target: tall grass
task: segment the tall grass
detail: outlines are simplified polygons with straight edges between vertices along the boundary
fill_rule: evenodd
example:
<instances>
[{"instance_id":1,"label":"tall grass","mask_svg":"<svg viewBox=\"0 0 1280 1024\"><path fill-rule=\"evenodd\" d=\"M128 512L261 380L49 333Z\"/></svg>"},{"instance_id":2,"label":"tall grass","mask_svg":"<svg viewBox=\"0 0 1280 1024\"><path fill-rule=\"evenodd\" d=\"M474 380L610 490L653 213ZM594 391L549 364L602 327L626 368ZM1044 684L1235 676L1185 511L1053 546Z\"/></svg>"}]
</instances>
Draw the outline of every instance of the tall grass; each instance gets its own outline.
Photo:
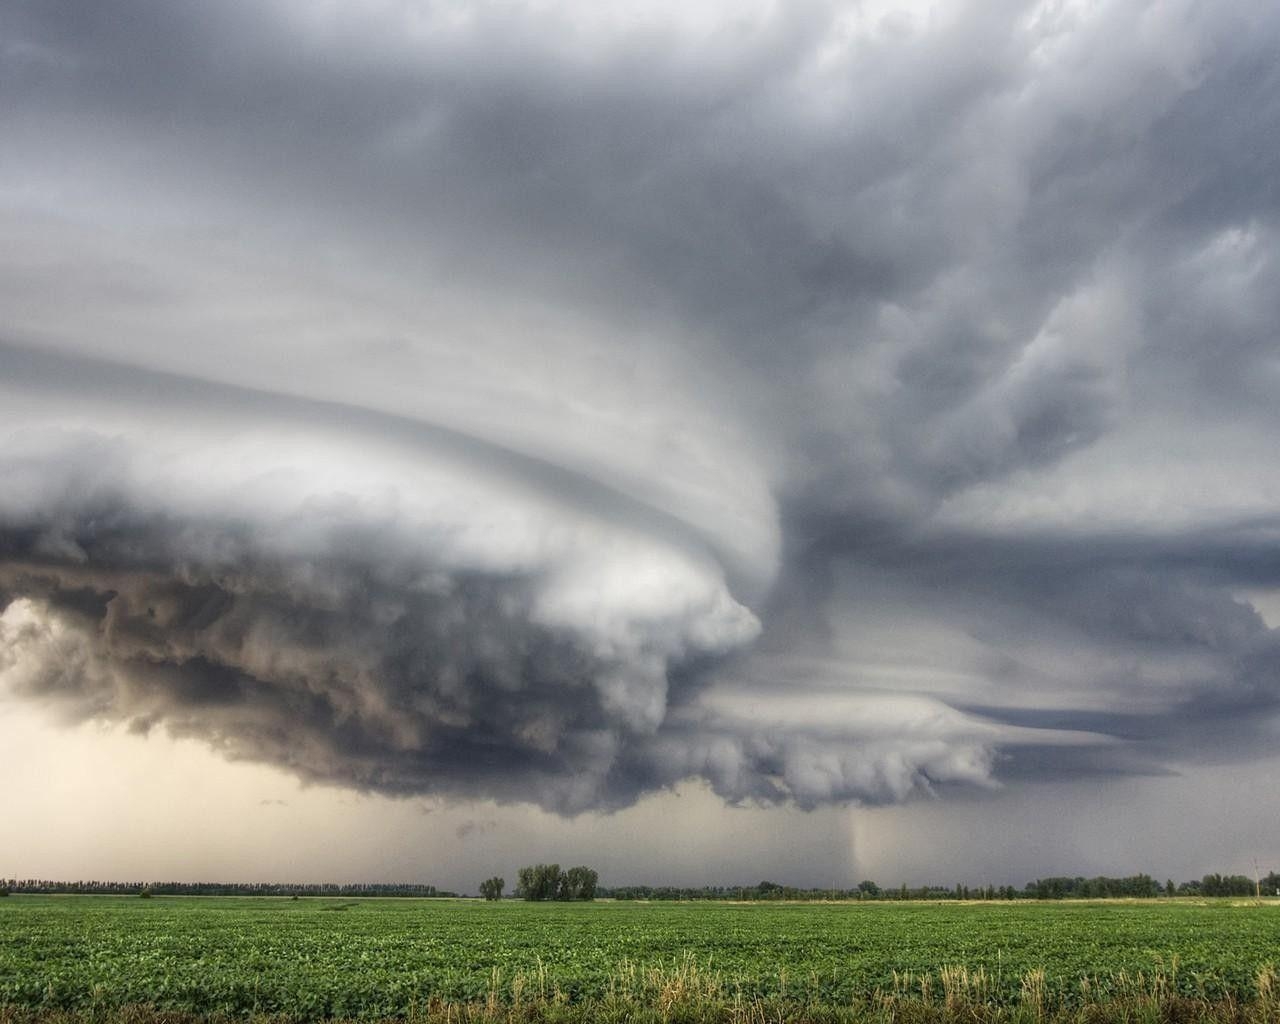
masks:
<instances>
[{"instance_id":1,"label":"tall grass","mask_svg":"<svg viewBox=\"0 0 1280 1024\"><path fill-rule=\"evenodd\" d=\"M1280 977L1271 966L1259 970L1252 994L1244 998L1190 994L1178 981L1175 964L1150 972L1077 978L1071 985L1051 985L1044 968L1023 972L1016 999L1000 998L991 974L948 964L935 972L894 973L892 987L840 1005L806 995L806 986L781 984L778 997L747 997L708 965L689 957L665 967L620 964L603 996L574 1001L552 981L544 967L506 977L495 968L486 997L469 1002L438 999L407 1007L398 1024L744 1024L1170 1024L1280 1024ZM303 1018L285 1016L202 1014L158 1009L145 1005L113 1006L97 1004L82 1011L0 1006L0 1024L295 1024Z\"/></svg>"}]
</instances>

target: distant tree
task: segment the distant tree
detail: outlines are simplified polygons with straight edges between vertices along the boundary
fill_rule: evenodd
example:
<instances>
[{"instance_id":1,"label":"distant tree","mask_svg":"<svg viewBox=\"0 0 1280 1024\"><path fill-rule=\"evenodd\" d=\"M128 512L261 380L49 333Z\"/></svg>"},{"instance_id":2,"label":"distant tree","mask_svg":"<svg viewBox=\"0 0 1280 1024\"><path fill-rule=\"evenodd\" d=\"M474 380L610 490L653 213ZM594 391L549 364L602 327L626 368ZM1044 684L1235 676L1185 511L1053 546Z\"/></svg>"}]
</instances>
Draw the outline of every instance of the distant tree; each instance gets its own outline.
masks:
<instances>
[{"instance_id":1,"label":"distant tree","mask_svg":"<svg viewBox=\"0 0 1280 1024\"><path fill-rule=\"evenodd\" d=\"M595 897L598 879L597 871L585 866L579 866L568 869L561 878L559 899L578 901L593 901Z\"/></svg>"},{"instance_id":2,"label":"distant tree","mask_svg":"<svg viewBox=\"0 0 1280 1024\"><path fill-rule=\"evenodd\" d=\"M149 886L144 886L139 890L138 895L140 898L147 899L152 898L153 894L152 888Z\"/></svg>"},{"instance_id":3,"label":"distant tree","mask_svg":"<svg viewBox=\"0 0 1280 1024\"><path fill-rule=\"evenodd\" d=\"M863 880L857 884L857 891L860 898L878 898L881 894L880 888L874 881L868 880Z\"/></svg>"},{"instance_id":4,"label":"distant tree","mask_svg":"<svg viewBox=\"0 0 1280 1024\"><path fill-rule=\"evenodd\" d=\"M898 898L901 900L905 900L909 899L909 892L907 884L904 882L901 886L899 891Z\"/></svg>"},{"instance_id":5,"label":"distant tree","mask_svg":"<svg viewBox=\"0 0 1280 1024\"><path fill-rule=\"evenodd\" d=\"M556 900L560 895L562 884L562 875L558 864L537 864L519 869L516 894L526 900L533 901Z\"/></svg>"},{"instance_id":6,"label":"distant tree","mask_svg":"<svg viewBox=\"0 0 1280 1024\"><path fill-rule=\"evenodd\" d=\"M503 890L505 886L505 879L495 876L481 882L479 886L480 895L486 900L491 901L496 901L501 899Z\"/></svg>"},{"instance_id":7,"label":"distant tree","mask_svg":"<svg viewBox=\"0 0 1280 1024\"><path fill-rule=\"evenodd\" d=\"M586 866L578 866L562 872L558 864L539 864L519 868L516 895L526 900L537 901L555 900L564 901L584 901L595 900L599 876L596 871Z\"/></svg>"},{"instance_id":8,"label":"distant tree","mask_svg":"<svg viewBox=\"0 0 1280 1024\"><path fill-rule=\"evenodd\" d=\"M1254 881L1242 875L1234 875L1224 876L1217 873L1203 876L1200 885L1200 892L1206 896L1246 896L1253 895L1255 891Z\"/></svg>"},{"instance_id":9,"label":"distant tree","mask_svg":"<svg viewBox=\"0 0 1280 1024\"><path fill-rule=\"evenodd\" d=\"M1171 897L1175 896L1177 892L1175 884L1171 878L1166 880L1165 887L1164 886L1166 896Z\"/></svg>"}]
</instances>

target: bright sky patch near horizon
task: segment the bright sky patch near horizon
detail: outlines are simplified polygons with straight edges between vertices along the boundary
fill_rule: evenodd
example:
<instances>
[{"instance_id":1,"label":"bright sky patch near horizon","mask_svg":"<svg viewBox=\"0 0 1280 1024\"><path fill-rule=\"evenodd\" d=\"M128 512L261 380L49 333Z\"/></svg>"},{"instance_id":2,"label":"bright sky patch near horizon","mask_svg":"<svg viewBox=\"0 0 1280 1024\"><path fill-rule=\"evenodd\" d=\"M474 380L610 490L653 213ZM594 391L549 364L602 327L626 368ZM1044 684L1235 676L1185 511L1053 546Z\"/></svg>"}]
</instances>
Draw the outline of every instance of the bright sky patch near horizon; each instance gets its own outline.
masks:
<instances>
[{"instance_id":1,"label":"bright sky patch near horizon","mask_svg":"<svg viewBox=\"0 0 1280 1024\"><path fill-rule=\"evenodd\" d=\"M1260 3L679 4L27 2L10 0L0 18L0 747L17 799L0 875L429 881L459 889L533 859L596 863L605 883L857 882L1022 882L1032 873L1196 873L1280 867L1275 773L1280 712L1280 197L1280 14Z\"/></svg>"}]
</instances>

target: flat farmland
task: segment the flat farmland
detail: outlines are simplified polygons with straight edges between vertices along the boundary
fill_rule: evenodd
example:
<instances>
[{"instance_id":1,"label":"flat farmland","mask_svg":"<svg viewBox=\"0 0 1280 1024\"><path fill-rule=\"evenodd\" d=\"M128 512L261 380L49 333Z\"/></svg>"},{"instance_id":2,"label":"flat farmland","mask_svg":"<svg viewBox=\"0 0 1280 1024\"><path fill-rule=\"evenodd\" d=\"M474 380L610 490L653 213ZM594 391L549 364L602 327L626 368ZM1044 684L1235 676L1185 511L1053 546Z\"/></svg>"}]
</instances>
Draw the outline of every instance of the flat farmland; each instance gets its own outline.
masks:
<instances>
[{"instance_id":1,"label":"flat farmland","mask_svg":"<svg viewBox=\"0 0 1280 1024\"><path fill-rule=\"evenodd\" d=\"M432 1003L600 1002L618 996L642 1000L675 983L724 998L815 1006L849 1006L884 993L942 994L947 971L963 968L976 997L989 1006L1026 1001L1029 979L1050 1006L1095 1000L1141 986L1207 1000L1255 999L1260 971L1280 961L1280 905L1224 901L778 904L644 903L547 904L430 900L14 896L0 901L0 1005L43 1010L101 1010L136 1004L200 1014L281 1014L300 1018L409 1016Z\"/></svg>"}]
</instances>

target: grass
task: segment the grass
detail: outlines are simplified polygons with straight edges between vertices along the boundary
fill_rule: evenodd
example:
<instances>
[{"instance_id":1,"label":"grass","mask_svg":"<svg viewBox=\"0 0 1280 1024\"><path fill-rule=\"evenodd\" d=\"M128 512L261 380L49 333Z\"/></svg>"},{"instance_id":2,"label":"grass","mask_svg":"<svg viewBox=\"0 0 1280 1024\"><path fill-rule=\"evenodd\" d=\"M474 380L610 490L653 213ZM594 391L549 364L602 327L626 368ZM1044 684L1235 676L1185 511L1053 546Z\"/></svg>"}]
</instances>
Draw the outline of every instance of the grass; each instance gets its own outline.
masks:
<instances>
[{"instance_id":1,"label":"grass","mask_svg":"<svg viewBox=\"0 0 1280 1024\"><path fill-rule=\"evenodd\" d=\"M562 992L530 990L511 999L498 987L484 1000L465 1002L431 999L386 1022L400 1024L728 1024L1163 1024L1274 1024L1280 1020L1280 1001L1274 997L1276 977L1268 972L1258 980L1259 994L1248 1000L1198 998L1176 995L1166 978L1130 979L1125 991L1099 998L1092 992L1070 1003L1051 1003L1046 997L1043 971L1028 972L1021 980L1021 998L1012 1005L989 1001L988 979L963 967L942 968L936 975L900 979L901 987L843 1006L782 999L746 999L725 989L719 980L692 964L669 971L648 970L626 980L622 990L572 1003ZM73 1010L0 1006L0 1024L294 1024L307 1018L286 1014L202 1014L141 1004Z\"/></svg>"}]
</instances>

